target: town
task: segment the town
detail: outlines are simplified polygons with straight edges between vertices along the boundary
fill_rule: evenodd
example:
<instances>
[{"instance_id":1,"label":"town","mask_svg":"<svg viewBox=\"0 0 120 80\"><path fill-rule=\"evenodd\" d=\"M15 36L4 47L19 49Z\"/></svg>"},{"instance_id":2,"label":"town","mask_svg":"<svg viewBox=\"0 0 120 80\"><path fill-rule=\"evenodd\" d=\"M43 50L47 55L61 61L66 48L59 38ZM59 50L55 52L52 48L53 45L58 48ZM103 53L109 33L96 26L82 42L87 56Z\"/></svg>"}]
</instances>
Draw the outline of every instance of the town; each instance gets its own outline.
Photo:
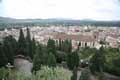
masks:
<instances>
[{"instance_id":1,"label":"town","mask_svg":"<svg viewBox=\"0 0 120 80\"><path fill-rule=\"evenodd\" d=\"M37 75L42 76L47 75L54 75L51 77L52 76L45 77L42 79L47 78L50 78L46 80L52 80L53 76L56 80L60 77L60 80L83 80L80 78L87 78L84 80L101 80L101 78L109 80L119 80L119 74L120 76L119 69L120 69L119 64L120 54L119 56L120 48L119 50L120 44L120 27L116 27L98 26L94 26L88 25L80 26L74 25L76 26L63 26L59 25L59 26L54 25L50 26L28 26L24 25L23 27L17 27L19 28L14 27L1 29L0 32L0 49L1 53L0 60L0 68L1 66L0 71L5 74L2 74L1 75L1 79L13 80L12 75L13 77L14 75L15 79L20 79L15 76L20 76L20 73L23 78L22 80L30 78L32 80L37 80ZM49 73L49 71L50 69L53 73L55 69L56 74ZM55 74L57 75L65 75L62 79L62 77L58 76L56 78ZM47 70L46 73L42 74L41 75L42 71ZM61 71L61 73L58 73L56 71ZM5 73L5 71L9 71L7 72ZM35 79L33 79L34 77L35 75ZM43 78L42 77L39 78L41 79ZM5 75L10 74L7 76ZM35 72L36 74L33 73ZM86 75L85 77L83 76ZM67 79L64 78L69 78Z\"/></svg>"},{"instance_id":2,"label":"town","mask_svg":"<svg viewBox=\"0 0 120 80\"><path fill-rule=\"evenodd\" d=\"M32 39L34 37L36 41L43 44L47 44L47 42L49 39L50 38L55 40L58 41L59 39L64 40L69 39L67 40L72 40L72 45L73 49L77 49L78 44L80 44L80 47L86 47L95 48L99 49L103 44L105 47L118 48L120 45L120 28L118 27L106 27L102 26L98 27L92 26L68 26L70 27L62 26L52 26L48 27L32 26L34 27L29 27ZM0 37L2 38L6 36L11 35L17 40L18 40L19 34L19 29L16 29L12 28L8 30L7 28L2 31L0 31ZM25 34L26 31L26 28L28 27L24 27L22 28Z\"/></svg>"},{"instance_id":3,"label":"town","mask_svg":"<svg viewBox=\"0 0 120 80\"><path fill-rule=\"evenodd\" d=\"M120 0L0 0L0 80L120 80Z\"/></svg>"}]
</instances>

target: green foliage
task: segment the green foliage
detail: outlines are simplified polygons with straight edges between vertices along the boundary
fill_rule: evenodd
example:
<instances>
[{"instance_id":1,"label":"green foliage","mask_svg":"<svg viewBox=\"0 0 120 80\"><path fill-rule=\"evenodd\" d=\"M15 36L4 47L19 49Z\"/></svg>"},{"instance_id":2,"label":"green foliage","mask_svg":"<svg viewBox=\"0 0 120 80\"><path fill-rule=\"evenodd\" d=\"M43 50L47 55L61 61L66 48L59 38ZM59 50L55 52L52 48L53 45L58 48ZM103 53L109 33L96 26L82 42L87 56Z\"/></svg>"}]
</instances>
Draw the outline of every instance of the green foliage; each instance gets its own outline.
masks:
<instances>
[{"instance_id":1,"label":"green foliage","mask_svg":"<svg viewBox=\"0 0 120 80\"><path fill-rule=\"evenodd\" d=\"M5 37L3 40L3 52L6 56L8 60L9 63L13 64L13 61L17 47L17 43L15 39L10 35L10 36Z\"/></svg>"},{"instance_id":2,"label":"green foliage","mask_svg":"<svg viewBox=\"0 0 120 80\"><path fill-rule=\"evenodd\" d=\"M18 42L18 47L21 48L25 48L26 46L26 42L23 31L21 28L20 30Z\"/></svg>"},{"instance_id":3,"label":"green foliage","mask_svg":"<svg viewBox=\"0 0 120 80\"><path fill-rule=\"evenodd\" d=\"M64 40L66 41L62 41L62 46L61 44L62 48L61 46L62 49L61 50L67 53L70 53L72 50L72 45L71 40Z\"/></svg>"},{"instance_id":4,"label":"green foliage","mask_svg":"<svg viewBox=\"0 0 120 80\"><path fill-rule=\"evenodd\" d=\"M6 65L7 63L7 57L4 52L2 44L0 46L0 67L2 67Z\"/></svg>"},{"instance_id":5,"label":"green foliage","mask_svg":"<svg viewBox=\"0 0 120 80\"><path fill-rule=\"evenodd\" d=\"M59 39L59 49L61 52L62 48L62 41L63 40Z\"/></svg>"},{"instance_id":6,"label":"green foliage","mask_svg":"<svg viewBox=\"0 0 120 80\"><path fill-rule=\"evenodd\" d=\"M90 56L95 54L97 50L94 48L84 47L86 48L81 48L79 51L79 55L80 59L85 59L89 57L90 57Z\"/></svg>"},{"instance_id":7,"label":"green foliage","mask_svg":"<svg viewBox=\"0 0 120 80\"><path fill-rule=\"evenodd\" d=\"M0 80L6 79L8 75L8 70L4 68L0 68Z\"/></svg>"},{"instance_id":8,"label":"green foliage","mask_svg":"<svg viewBox=\"0 0 120 80\"><path fill-rule=\"evenodd\" d=\"M104 68L105 64L104 64L106 60L105 59L105 53L103 47L101 47L93 56L90 61L90 68L92 73L98 72L102 72L100 71L105 69Z\"/></svg>"},{"instance_id":9,"label":"green foliage","mask_svg":"<svg viewBox=\"0 0 120 80\"><path fill-rule=\"evenodd\" d=\"M72 70L77 67L79 66L79 56L76 50L75 52L74 52L67 54L67 60L66 58L68 68L71 70Z\"/></svg>"},{"instance_id":10,"label":"green foliage","mask_svg":"<svg viewBox=\"0 0 120 80\"><path fill-rule=\"evenodd\" d=\"M90 73L89 69L86 68L86 69L82 71L80 76L79 79L80 80L90 80Z\"/></svg>"},{"instance_id":11,"label":"green foliage","mask_svg":"<svg viewBox=\"0 0 120 80\"><path fill-rule=\"evenodd\" d=\"M40 69L42 62L41 58L42 60L42 48L39 44L36 51L36 54L34 55L33 64L33 70L37 71L38 70Z\"/></svg>"},{"instance_id":12,"label":"green foliage","mask_svg":"<svg viewBox=\"0 0 120 80\"><path fill-rule=\"evenodd\" d=\"M116 75L120 76L120 71L119 73L120 69L119 63L120 61L120 52L118 48L106 48L106 56L105 54L106 58L105 69L106 72Z\"/></svg>"},{"instance_id":13,"label":"green foliage","mask_svg":"<svg viewBox=\"0 0 120 80\"><path fill-rule=\"evenodd\" d=\"M55 45L55 41L53 39L49 39L47 43L47 47L49 50L49 52L56 53L54 51L56 47Z\"/></svg>"},{"instance_id":14,"label":"green foliage","mask_svg":"<svg viewBox=\"0 0 120 80\"><path fill-rule=\"evenodd\" d=\"M77 70L78 69L74 68L73 73L72 77L71 75L71 80L77 80Z\"/></svg>"},{"instance_id":15,"label":"green foliage","mask_svg":"<svg viewBox=\"0 0 120 80\"><path fill-rule=\"evenodd\" d=\"M47 66L51 67L55 67L56 65L56 59L54 55L55 54L49 53L48 52L48 57L46 62Z\"/></svg>"},{"instance_id":16,"label":"green foliage","mask_svg":"<svg viewBox=\"0 0 120 80\"><path fill-rule=\"evenodd\" d=\"M20 32L18 40L18 50L21 50L25 52L26 53L26 40L24 36L23 30L21 29L20 28ZM23 54L21 55L28 56L28 54Z\"/></svg>"},{"instance_id":17,"label":"green foliage","mask_svg":"<svg viewBox=\"0 0 120 80\"><path fill-rule=\"evenodd\" d=\"M26 51L28 55L32 60L33 58L33 54L36 54L34 53L33 53L35 48L32 46L36 46L34 44L34 42L32 42L30 33L29 28L27 28L27 32L26 41Z\"/></svg>"},{"instance_id":18,"label":"green foliage","mask_svg":"<svg viewBox=\"0 0 120 80\"><path fill-rule=\"evenodd\" d=\"M42 67L41 70L38 71L35 76L35 80L70 80L70 78L72 74L69 70L64 69L60 67L57 67L53 69L53 68L46 67Z\"/></svg>"},{"instance_id":19,"label":"green foliage","mask_svg":"<svg viewBox=\"0 0 120 80\"><path fill-rule=\"evenodd\" d=\"M41 65L46 65L50 67L55 67L56 65L56 59L53 53L49 52L46 47L44 47L41 45L39 45L36 52L33 62L33 66L34 64L33 69L34 70L36 71L40 69Z\"/></svg>"},{"instance_id":20,"label":"green foliage","mask_svg":"<svg viewBox=\"0 0 120 80\"><path fill-rule=\"evenodd\" d=\"M32 46L31 50L32 54L31 59L33 59L36 52L36 48L37 48L35 39L33 37L32 41L31 45L32 44L31 48Z\"/></svg>"},{"instance_id":21,"label":"green foliage","mask_svg":"<svg viewBox=\"0 0 120 80\"><path fill-rule=\"evenodd\" d=\"M30 32L28 27L27 29L27 33L26 40L27 42L31 42L31 37Z\"/></svg>"},{"instance_id":22,"label":"green foliage","mask_svg":"<svg viewBox=\"0 0 120 80\"><path fill-rule=\"evenodd\" d=\"M11 78L11 80L66 80L70 80L71 75L72 75L71 71L68 70L61 67L59 67L51 68L46 66L42 66L41 69L42 70L37 71L36 74L31 74L33 75L28 76L24 73L20 72L15 72L17 73L12 75L14 75L14 78L13 79ZM10 80L10 79L8 79L6 80Z\"/></svg>"}]
</instances>

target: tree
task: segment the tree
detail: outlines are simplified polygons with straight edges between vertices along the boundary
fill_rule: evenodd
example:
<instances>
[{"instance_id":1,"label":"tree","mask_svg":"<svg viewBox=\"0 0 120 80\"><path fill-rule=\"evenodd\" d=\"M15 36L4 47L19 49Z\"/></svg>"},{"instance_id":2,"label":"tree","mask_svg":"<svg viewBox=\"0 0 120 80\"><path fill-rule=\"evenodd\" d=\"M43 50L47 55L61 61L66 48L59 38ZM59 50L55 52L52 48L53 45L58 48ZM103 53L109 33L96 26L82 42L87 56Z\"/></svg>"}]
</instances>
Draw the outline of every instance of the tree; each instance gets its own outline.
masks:
<instances>
[{"instance_id":1,"label":"tree","mask_svg":"<svg viewBox=\"0 0 120 80\"><path fill-rule=\"evenodd\" d=\"M80 50L81 44L81 42L79 42L78 47L77 49Z\"/></svg>"},{"instance_id":2,"label":"tree","mask_svg":"<svg viewBox=\"0 0 120 80\"><path fill-rule=\"evenodd\" d=\"M82 71L80 76L79 79L80 80L90 80L90 73L89 69L86 68L86 69Z\"/></svg>"},{"instance_id":3,"label":"tree","mask_svg":"<svg viewBox=\"0 0 120 80\"><path fill-rule=\"evenodd\" d=\"M72 51L72 45L71 40L66 40L62 42L62 51L64 51L68 53L71 53Z\"/></svg>"},{"instance_id":4,"label":"tree","mask_svg":"<svg viewBox=\"0 0 120 80\"><path fill-rule=\"evenodd\" d=\"M36 52L36 48L37 48L35 39L33 37L32 42L32 50L31 48L32 54L31 58L32 60Z\"/></svg>"},{"instance_id":5,"label":"tree","mask_svg":"<svg viewBox=\"0 0 120 80\"><path fill-rule=\"evenodd\" d=\"M21 28L20 31L18 42L18 50L22 50L26 52L26 42L23 31L22 30ZM28 56L28 54L24 54L24 56Z\"/></svg>"},{"instance_id":6,"label":"tree","mask_svg":"<svg viewBox=\"0 0 120 80\"><path fill-rule=\"evenodd\" d=\"M47 47L50 53L51 51L54 55L56 50L55 41L53 39L49 39L47 43Z\"/></svg>"},{"instance_id":7,"label":"tree","mask_svg":"<svg viewBox=\"0 0 120 80\"><path fill-rule=\"evenodd\" d=\"M61 52L62 45L62 41L60 37L59 42L59 49Z\"/></svg>"},{"instance_id":8,"label":"tree","mask_svg":"<svg viewBox=\"0 0 120 80\"><path fill-rule=\"evenodd\" d=\"M99 72L103 71L104 69L104 64L106 60L105 59L104 48L102 46L93 56L90 61L90 68L92 73Z\"/></svg>"},{"instance_id":9,"label":"tree","mask_svg":"<svg viewBox=\"0 0 120 80\"><path fill-rule=\"evenodd\" d=\"M29 28L27 28L27 32L26 39L27 42L31 42L31 37Z\"/></svg>"},{"instance_id":10,"label":"tree","mask_svg":"<svg viewBox=\"0 0 120 80\"><path fill-rule=\"evenodd\" d=\"M48 57L46 62L49 67L55 67L56 65L56 59L54 55L55 54L49 53L48 52Z\"/></svg>"},{"instance_id":11,"label":"tree","mask_svg":"<svg viewBox=\"0 0 120 80\"><path fill-rule=\"evenodd\" d=\"M29 55L31 59L33 59L32 46L33 46L32 43L30 32L28 27L27 29L27 33L26 40L26 51L28 55L28 57Z\"/></svg>"},{"instance_id":12,"label":"tree","mask_svg":"<svg viewBox=\"0 0 120 80\"><path fill-rule=\"evenodd\" d=\"M39 44L37 48L36 53L33 60L33 70L37 71L38 70L41 68L41 65L47 65L49 63L47 62L48 56L48 52L47 48ZM51 59L52 58L48 59L51 60Z\"/></svg>"},{"instance_id":13,"label":"tree","mask_svg":"<svg viewBox=\"0 0 120 80\"><path fill-rule=\"evenodd\" d=\"M67 65L70 70L74 70L73 69L78 67L79 65L79 56L77 52L77 51L70 53L67 55L67 59L66 62L67 60Z\"/></svg>"},{"instance_id":14,"label":"tree","mask_svg":"<svg viewBox=\"0 0 120 80\"><path fill-rule=\"evenodd\" d=\"M35 74L35 79L33 80L70 80L71 75L72 75L71 71L68 70L61 67L55 67L54 69L50 67L43 66L42 65L41 70L37 71L36 76Z\"/></svg>"},{"instance_id":15,"label":"tree","mask_svg":"<svg viewBox=\"0 0 120 80\"><path fill-rule=\"evenodd\" d=\"M39 45L37 48L36 53L33 60L33 69L34 71L38 71L41 67L42 62L41 57L42 59L41 53L42 55L41 49L42 51L42 47Z\"/></svg>"},{"instance_id":16,"label":"tree","mask_svg":"<svg viewBox=\"0 0 120 80\"><path fill-rule=\"evenodd\" d=\"M72 77L71 75L71 80L77 80L77 68L74 68L73 73Z\"/></svg>"},{"instance_id":17,"label":"tree","mask_svg":"<svg viewBox=\"0 0 120 80\"><path fill-rule=\"evenodd\" d=\"M69 43L69 47L68 51L71 52L72 52L72 41L70 39Z\"/></svg>"},{"instance_id":18,"label":"tree","mask_svg":"<svg viewBox=\"0 0 120 80\"><path fill-rule=\"evenodd\" d=\"M3 67L1 68L0 69L0 80L9 80L7 78L9 73L7 69Z\"/></svg>"},{"instance_id":19,"label":"tree","mask_svg":"<svg viewBox=\"0 0 120 80\"><path fill-rule=\"evenodd\" d=\"M11 35L6 37L3 39L3 52L6 56L8 60L9 63L13 64L14 59L13 61L17 47L17 43L15 39L14 39Z\"/></svg>"},{"instance_id":20,"label":"tree","mask_svg":"<svg viewBox=\"0 0 120 80\"><path fill-rule=\"evenodd\" d=\"M3 50L3 47L1 43L0 45L0 68L5 66L7 63L7 58Z\"/></svg>"}]
</instances>

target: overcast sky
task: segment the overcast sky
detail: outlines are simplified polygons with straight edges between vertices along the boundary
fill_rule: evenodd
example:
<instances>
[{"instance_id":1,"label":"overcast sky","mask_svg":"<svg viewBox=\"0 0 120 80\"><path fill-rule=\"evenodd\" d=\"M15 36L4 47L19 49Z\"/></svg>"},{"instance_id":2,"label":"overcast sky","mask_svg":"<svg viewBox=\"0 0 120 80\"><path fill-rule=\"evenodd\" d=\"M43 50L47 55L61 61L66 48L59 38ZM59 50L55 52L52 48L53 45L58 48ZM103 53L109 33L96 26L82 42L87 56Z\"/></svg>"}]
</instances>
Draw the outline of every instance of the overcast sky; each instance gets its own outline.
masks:
<instances>
[{"instance_id":1,"label":"overcast sky","mask_svg":"<svg viewBox=\"0 0 120 80\"><path fill-rule=\"evenodd\" d=\"M120 20L120 4L119 0L0 0L0 16L16 18L22 19L25 18L59 18L76 19L86 19L103 20Z\"/></svg>"}]
</instances>

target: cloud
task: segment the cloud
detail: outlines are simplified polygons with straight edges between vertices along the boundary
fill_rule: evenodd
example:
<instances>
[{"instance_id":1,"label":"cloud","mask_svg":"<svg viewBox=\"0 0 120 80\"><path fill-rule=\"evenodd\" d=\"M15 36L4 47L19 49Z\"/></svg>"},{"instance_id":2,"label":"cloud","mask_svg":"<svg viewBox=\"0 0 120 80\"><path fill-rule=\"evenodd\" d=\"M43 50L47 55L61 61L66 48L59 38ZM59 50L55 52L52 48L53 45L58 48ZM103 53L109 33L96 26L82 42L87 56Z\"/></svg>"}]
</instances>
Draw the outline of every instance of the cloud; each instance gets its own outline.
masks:
<instances>
[{"instance_id":1,"label":"cloud","mask_svg":"<svg viewBox=\"0 0 120 80\"><path fill-rule=\"evenodd\" d=\"M0 4L2 1L3 0L0 0Z\"/></svg>"},{"instance_id":2,"label":"cloud","mask_svg":"<svg viewBox=\"0 0 120 80\"><path fill-rule=\"evenodd\" d=\"M0 9L0 17L1 16L6 16L16 18L65 18L82 19L87 18L99 20L120 20L120 14L119 16L120 10L120 4L117 3L120 1L120 0L3 0L2 2L3 4ZM2 11L3 14L1 14Z\"/></svg>"}]
</instances>

